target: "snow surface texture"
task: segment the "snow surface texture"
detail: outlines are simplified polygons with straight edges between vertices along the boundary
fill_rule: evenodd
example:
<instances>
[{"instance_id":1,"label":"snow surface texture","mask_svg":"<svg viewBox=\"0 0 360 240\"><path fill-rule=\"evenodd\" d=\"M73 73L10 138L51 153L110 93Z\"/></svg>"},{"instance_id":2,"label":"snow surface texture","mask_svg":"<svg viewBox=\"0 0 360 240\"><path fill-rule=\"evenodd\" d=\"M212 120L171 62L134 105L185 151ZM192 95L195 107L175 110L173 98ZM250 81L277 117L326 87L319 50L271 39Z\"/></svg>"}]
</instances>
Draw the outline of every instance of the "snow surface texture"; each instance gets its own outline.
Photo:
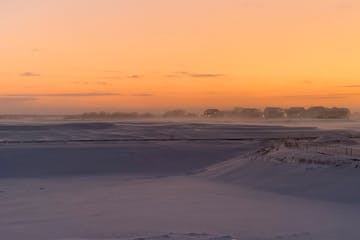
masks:
<instances>
[{"instance_id":1,"label":"snow surface texture","mask_svg":"<svg viewBox=\"0 0 360 240\"><path fill-rule=\"evenodd\" d=\"M259 125L188 123L110 123L0 124L0 227L0 239L13 240L148 240L178 239L191 240L271 240L275 239L294 240L325 240L360 239L360 232L357 227L360 217L360 195L359 191L360 175L358 148L359 144L356 123L352 122L351 128L341 129L336 121L336 127L324 129L314 127L290 126Z\"/></svg>"},{"instance_id":2,"label":"snow surface texture","mask_svg":"<svg viewBox=\"0 0 360 240\"><path fill-rule=\"evenodd\" d=\"M165 240L169 239L178 240L207 240L209 239L214 240L237 240L231 236L227 235L220 236L212 235L205 233L185 233L181 234L177 233L168 233L166 234L157 235L140 237L130 238L122 238L125 240ZM65 239L68 240L87 240L85 239ZM111 240L115 240L117 239L113 239ZM110 240L112 239L107 239Z\"/></svg>"}]
</instances>

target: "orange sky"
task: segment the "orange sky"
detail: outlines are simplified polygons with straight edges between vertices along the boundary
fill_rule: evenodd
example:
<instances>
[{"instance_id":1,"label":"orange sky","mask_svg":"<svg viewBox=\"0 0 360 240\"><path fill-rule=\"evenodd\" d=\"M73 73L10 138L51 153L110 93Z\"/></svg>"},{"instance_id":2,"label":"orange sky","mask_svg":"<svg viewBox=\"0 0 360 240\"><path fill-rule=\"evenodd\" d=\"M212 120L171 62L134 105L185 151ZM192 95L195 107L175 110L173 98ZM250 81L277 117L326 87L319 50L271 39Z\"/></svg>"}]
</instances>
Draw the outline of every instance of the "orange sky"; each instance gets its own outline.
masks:
<instances>
[{"instance_id":1,"label":"orange sky","mask_svg":"<svg viewBox=\"0 0 360 240\"><path fill-rule=\"evenodd\" d=\"M171 0L0 0L0 113L70 113L88 111L129 111L162 110L175 108L200 109L209 107L230 108L236 106L252 106L256 107L302 105L348 106L358 110L360 105L360 2L353 0Z\"/></svg>"}]
</instances>

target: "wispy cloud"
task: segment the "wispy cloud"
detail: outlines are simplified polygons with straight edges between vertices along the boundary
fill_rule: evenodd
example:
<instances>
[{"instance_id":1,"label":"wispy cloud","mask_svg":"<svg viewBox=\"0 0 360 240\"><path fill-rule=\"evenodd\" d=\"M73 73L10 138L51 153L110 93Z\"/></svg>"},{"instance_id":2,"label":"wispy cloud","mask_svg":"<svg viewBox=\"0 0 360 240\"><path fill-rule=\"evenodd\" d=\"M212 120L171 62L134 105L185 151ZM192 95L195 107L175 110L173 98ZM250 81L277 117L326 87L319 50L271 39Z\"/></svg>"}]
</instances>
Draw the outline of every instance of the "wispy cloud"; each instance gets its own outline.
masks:
<instances>
[{"instance_id":1,"label":"wispy cloud","mask_svg":"<svg viewBox=\"0 0 360 240\"><path fill-rule=\"evenodd\" d=\"M129 96L138 97L148 97L155 96L153 94L149 93L134 93L136 94L132 94Z\"/></svg>"},{"instance_id":2,"label":"wispy cloud","mask_svg":"<svg viewBox=\"0 0 360 240\"><path fill-rule=\"evenodd\" d=\"M21 75L19 76L24 77L39 77L40 75L40 74L32 72L24 72L19 74Z\"/></svg>"},{"instance_id":3,"label":"wispy cloud","mask_svg":"<svg viewBox=\"0 0 360 240\"><path fill-rule=\"evenodd\" d=\"M34 53L40 52L40 49L38 48L33 48L30 50Z\"/></svg>"},{"instance_id":4,"label":"wispy cloud","mask_svg":"<svg viewBox=\"0 0 360 240\"><path fill-rule=\"evenodd\" d=\"M224 74L210 73L197 73L193 72L179 71L181 72L176 72L172 74L167 75L167 77L176 77L185 76L195 78L217 78L226 76Z\"/></svg>"},{"instance_id":5,"label":"wispy cloud","mask_svg":"<svg viewBox=\"0 0 360 240\"><path fill-rule=\"evenodd\" d=\"M120 76L103 76L105 77L100 77L98 78L105 79L122 79L122 77Z\"/></svg>"},{"instance_id":6,"label":"wispy cloud","mask_svg":"<svg viewBox=\"0 0 360 240\"><path fill-rule=\"evenodd\" d=\"M0 99L4 101L6 100L9 101L33 101L39 99L37 98L45 97L64 98L70 97L68 98L75 97L105 97L109 96L130 97L148 97L155 96L151 93L130 93L126 94L110 92L78 92L74 93L54 93L32 94L6 94L0 95Z\"/></svg>"},{"instance_id":7,"label":"wispy cloud","mask_svg":"<svg viewBox=\"0 0 360 240\"><path fill-rule=\"evenodd\" d=\"M104 70L100 72L109 73L120 73L123 71L115 70Z\"/></svg>"},{"instance_id":8,"label":"wispy cloud","mask_svg":"<svg viewBox=\"0 0 360 240\"><path fill-rule=\"evenodd\" d=\"M345 85L339 87L348 88L360 88L360 84L355 84L357 85Z\"/></svg>"},{"instance_id":9,"label":"wispy cloud","mask_svg":"<svg viewBox=\"0 0 360 240\"><path fill-rule=\"evenodd\" d=\"M72 83L76 84L91 85L91 84L96 85L109 85L109 83L105 81L94 81L96 82L90 81L72 81Z\"/></svg>"},{"instance_id":10,"label":"wispy cloud","mask_svg":"<svg viewBox=\"0 0 360 240\"><path fill-rule=\"evenodd\" d=\"M109 85L109 83L105 81L98 81L96 82L95 83L95 84L100 85Z\"/></svg>"},{"instance_id":11,"label":"wispy cloud","mask_svg":"<svg viewBox=\"0 0 360 240\"><path fill-rule=\"evenodd\" d=\"M142 75L136 74L131 74L133 75L128 75L128 78L134 79L138 79L144 77Z\"/></svg>"},{"instance_id":12,"label":"wispy cloud","mask_svg":"<svg viewBox=\"0 0 360 240\"><path fill-rule=\"evenodd\" d=\"M20 102L24 102L35 101L38 99L34 97L1 97L0 95L0 102L3 103L7 103Z\"/></svg>"},{"instance_id":13,"label":"wispy cloud","mask_svg":"<svg viewBox=\"0 0 360 240\"><path fill-rule=\"evenodd\" d=\"M360 95L360 94L355 93L351 93L347 94L346 93L342 94L333 94L315 95L294 95L280 96L280 98L293 99L329 99L342 99L353 96L357 96Z\"/></svg>"},{"instance_id":14,"label":"wispy cloud","mask_svg":"<svg viewBox=\"0 0 360 240\"><path fill-rule=\"evenodd\" d=\"M8 94L0 95L0 99L1 97L6 98L29 98L34 97L32 98L41 97L93 97L112 96L122 96L124 95L119 93L105 92L78 92L74 93L54 93L34 94Z\"/></svg>"}]
</instances>

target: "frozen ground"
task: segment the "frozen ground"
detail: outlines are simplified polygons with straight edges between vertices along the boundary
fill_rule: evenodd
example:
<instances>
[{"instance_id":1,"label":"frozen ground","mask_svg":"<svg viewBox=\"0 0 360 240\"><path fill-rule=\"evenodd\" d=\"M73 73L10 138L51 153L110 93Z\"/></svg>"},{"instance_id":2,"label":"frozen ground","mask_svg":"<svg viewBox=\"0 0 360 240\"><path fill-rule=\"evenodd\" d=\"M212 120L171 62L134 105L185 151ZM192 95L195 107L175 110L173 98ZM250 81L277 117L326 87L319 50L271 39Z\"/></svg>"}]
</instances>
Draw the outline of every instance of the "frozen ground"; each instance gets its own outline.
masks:
<instances>
[{"instance_id":1,"label":"frozen ground","mask_svg":"<svg viewBox=\"0 0 360 240\"><path fill-rule=\"evenodd\" d=\"M325 240L360 239L360 232L356 225L360 220L360 182L358 126L356 122L344 128L337 122L335 127L320 128L303 126L247 125L224 123L211 124L201 123L114 123L0 124L0 239L13 240L120 240L161 240L165 239L204 240L268 240L272 239Z\"/></svg>"}]
</instances>

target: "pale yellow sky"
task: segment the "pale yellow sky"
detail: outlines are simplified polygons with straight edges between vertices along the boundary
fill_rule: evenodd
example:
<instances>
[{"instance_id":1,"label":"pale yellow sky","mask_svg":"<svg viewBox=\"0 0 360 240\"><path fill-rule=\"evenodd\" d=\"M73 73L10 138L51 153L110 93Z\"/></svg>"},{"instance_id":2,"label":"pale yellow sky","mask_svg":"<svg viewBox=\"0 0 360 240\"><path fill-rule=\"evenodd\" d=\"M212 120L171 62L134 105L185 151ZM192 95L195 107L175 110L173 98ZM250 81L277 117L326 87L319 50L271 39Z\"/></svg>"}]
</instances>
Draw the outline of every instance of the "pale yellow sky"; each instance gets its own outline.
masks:
<instances>
[{"instance_id":1,"label":"pale yellow sky","mask_svg":"<svg viewBox=\"0 0 360 240\"><path fill-rule=\"evenodd\" d=\"M208 107L229 108L235 106L247 106L262 107L270 105L277 106L304 105L348 106L360 110L360 1L353 0L176 0L1 0L0 5L0 112L13 113L39 113L99 111L157 110L175 108L201 109Z\"/></svg>"}]
</instances>

